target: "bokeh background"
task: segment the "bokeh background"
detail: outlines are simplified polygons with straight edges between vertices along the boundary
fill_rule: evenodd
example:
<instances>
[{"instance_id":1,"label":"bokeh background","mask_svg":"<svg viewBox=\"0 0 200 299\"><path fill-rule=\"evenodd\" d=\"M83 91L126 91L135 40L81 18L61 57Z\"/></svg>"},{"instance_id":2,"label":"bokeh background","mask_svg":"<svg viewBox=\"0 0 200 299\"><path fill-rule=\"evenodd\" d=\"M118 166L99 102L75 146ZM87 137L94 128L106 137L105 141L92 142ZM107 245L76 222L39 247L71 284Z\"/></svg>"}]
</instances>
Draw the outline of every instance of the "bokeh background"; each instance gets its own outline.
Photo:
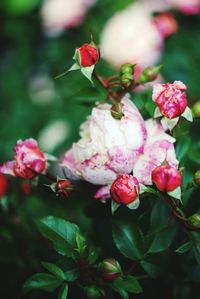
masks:
<instances>
[{"instance_id":1,"label":"bokeh background","mask_svg":"<svg viewBox=\"0 0 200 299\"><path fill-rule=\"evenodd\" d=\"M55 76L63 72L71 66L74 49L84 43L89 42L91 32L98 45L101 39L101 33L107 22L114 14L126 8L135 1L129 0L100 0L93 3L86 0L74 20L70 19L74 12L73 1L62 1L63 9L68 12L68 21L61 22L63 16L58 14L56 9L43 6L48 4L40 0L1 0L0 7L0 119L0 162L11 159L13 155L12 149L17 140L32 137L38 140L41 148L47 152L59 156L71 146L72 142L78 139L79 127L89 113L94 102L103 100L106 96L103 90L93 88L87 80L78 72L74 72L56 81ZM105 252L109 257L113 252L112 244L106 247L106 239L101 237L107 226L107 208L91 200L88 205L88 198L92 196L95 188L88 186L86 194L79 192L68 200L59 199L47 188L41 184L40 188L25 192L21 180L10 180L9 191L5 198L0 201L0 293L1 298L18 298L24 280L30 275L41 270L40 260L45 260L48 256L53 258L54 254L35 229L34 219L38 217L52 214L80 223L84 230L90 232L93 225L98 236L98 246L105 246ZM189 86L188 95L191 107L200 97L200 55L199 51L200 39L200 14L188 15L178 10L173 8L173 13L179 28L178 32L165 40L161 56L156 63L163 63L162 75L165 81L181 80ZM199 167L200 157L199 122L197 118L193 125L186 127L181 142L187 145L186 176L189 177ZM164 279L160 281L160 288L153 283L147 287L153 290L154 298L198 298L197 288L183 283L184 277L180 276L179 285L175 286L170 290L168 283ZM117 68L101 60L96 69L105 76L113 74ZM34 292L25 298L56 298L48 294ZM53 14L52 25L44 18ZM99 228L98 219L106 219ZM145 294L133 298L147 298ZM137 37L132 37L137 48ZM69 298L81 298L74 294ZM193 194L194 198L198 198L198 194ZM135 97L140 99L141 93ZM98 209L93 208L97 205Z\"/></svg>"}]
</instances>

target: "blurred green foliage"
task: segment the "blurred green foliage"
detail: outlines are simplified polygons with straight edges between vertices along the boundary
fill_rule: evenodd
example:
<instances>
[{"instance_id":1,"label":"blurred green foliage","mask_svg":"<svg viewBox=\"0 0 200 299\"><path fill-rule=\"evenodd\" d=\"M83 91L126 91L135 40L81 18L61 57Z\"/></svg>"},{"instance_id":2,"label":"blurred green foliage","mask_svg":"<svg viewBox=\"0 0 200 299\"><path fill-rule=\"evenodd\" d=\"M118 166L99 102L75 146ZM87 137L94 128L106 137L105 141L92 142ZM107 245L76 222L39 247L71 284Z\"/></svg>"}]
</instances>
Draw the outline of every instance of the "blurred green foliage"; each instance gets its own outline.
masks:
<instances>
[{"instance_id":1,"label":"blurred green foliage","mask_svg":"<svg viewBox=\"0 0 200 299\"><path fill-rule=\"evenodd\" d=\"M77 72L68 75L59 80L54 80L55 76L63 72L71 65L74 49L83 43L89 41L91 31L98 44L100 33L106 21L117 11L124 8L133 1L128 0L104 1L98 1L95 6L90 9L82 25L76 28L64 31L58 38L48 38L43 31L40 14L41 0L1 0L0 7L1 28L0 33L0 88L1 92L0 109L1 128L0 133L0 162L11 159L13 146L17 140L32 137L38 139L43 129L53 122L60 120L66 123L68 130L64 140L53 150L51 154L61 155L78 137L79 126L85 119L95 101L103 100L105 95L103 89L95 90L87 80ZM1 229L0 234L0 268L1 284L0 288L1 298L17 298L24 280L30 275L41 270L40 260L45 260L48 255L50 261L55 259L55 254L49 245L37 232L34 221L35 218L53 215L65 218L78 224L91 235L95 244L103 248L105 256L118 254L115 247L110 240L111 234L110 211L103 205L92 200L88 201L97 189L87 184L87 193L79 191L67 200L58 199L49 189L42 185L39 191L34 189L30 196L25 196L20 190L20 180L10 180L10 189L6 199L1 203L0 212ZM166 42L164 54L161 62L164 66L163 73L166 81L181 80L189 86L188 93L191 105L200 98L200 79L199 75L200 61L199 47L200 39L200 16L189 17L176 13L180 30L176 35L169 38ZM187 256L187 263L191 264L190 270L185 267L185 256L179 256L171 254L160 253L161 267L170 258L167 268L162 268L163 274L157 281L145 281L146 294L134 295L134 298L148 298L149 292L153 298L198 299L200 288L194 281L200 277L200 268ZM184 179L188 180L200 166L200 149L199 138L200 120L196 118L192 126L186 124L176 131L176 136L181 137L177 147L178 154L181 160L181 165L185 164ZM187 210L190 215L199 209L199 191L193 192L192 200L186 195ZM114 73L114 68L101 61L97 67L100 73L106 75ZM26 298L56 298L39 292L27 296ZM127 219L132 220L132 212L121 209L119 218L126 214ZM150 265L155 262L153 258L142 266L149 269ZM79 294L75 289L70 298L80 298ZM134 97L140 106L141 100L141 95ZM149 98L148 92L142 97ZM173 250L179 247L177 243ZM129 263L125 258L124 263Z\"/></svg>"}]
</instances>

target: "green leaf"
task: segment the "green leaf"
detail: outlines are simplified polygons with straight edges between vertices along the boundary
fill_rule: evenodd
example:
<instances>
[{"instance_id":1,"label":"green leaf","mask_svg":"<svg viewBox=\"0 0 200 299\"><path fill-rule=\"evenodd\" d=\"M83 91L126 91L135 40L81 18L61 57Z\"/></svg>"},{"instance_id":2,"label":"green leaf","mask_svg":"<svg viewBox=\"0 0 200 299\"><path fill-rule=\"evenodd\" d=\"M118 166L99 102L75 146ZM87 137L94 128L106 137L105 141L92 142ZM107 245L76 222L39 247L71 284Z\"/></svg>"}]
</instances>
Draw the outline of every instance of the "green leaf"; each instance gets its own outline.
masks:
<instances>
[{"instance_id":1,"label":"green leaf","mask_svg":"<svg viewBox=\"0 0 200 299\"><path fill-rule=\"evenodd\" d=\"M185 136L183 137L177 142L176 149L176 156L178 161L181 161L187 154L189 150L191 143L191 138L189 136Z\"/></svg>"},{"instance_id":2,"label":"green leaf","mask_svg":"<svg viewBox=\"0 0 200 299\"><path fill-rule=\"evenodd\" d=\"M81 71L82 73L92 84L94 87L94 84L92 80L92 76L95 66L96 65L93 65L89 67L81 67Z\"/></svg>"},{"instance_id":3,"label":"green leaf","mask_svg":"<svg viewBox=\"0 0 200 299\"><path fill-rule=\"evenodd\" d=\"M156 232L155 231L154 237L149 248L148 253L157 253L166 250L171 244L176 234L177 230L177 226L173 225L171 225L163 228Z\"/></svg>"},{"instance_id":4,"label":"green leaf","mask_svg":"<svg viewBox=\"0 0 200 299\"><path fill-rule=\"evenodd\" d=\"M192 248L193 244L193 242L191 241L188 242L183 244L178 248L176 250L177 253L184 253L188 251Z\"/></svg>"},{"instance_id":5,"label":"green leaf","mask_svg":"<svg viewBox=\"0 0 200 299\"><path fill-rule=\"evenodd\" d=\"M118 249L123 255L132 260L137 260L142 258L143 257L144 249L144 241L142 232L136 226L126 223L124 223L120 221L114 221L113 224L113 238L116 245Z\"/></svg>"},{"instance_id":6,"label":"green leaf","mask_svg":"<svg viewBox=\"0 0 200 299\"><path fill-rule=\"evenodd\" d=\"M132 210L137 209L139 207L140 203L139 197L137 198L135 198L137 199L133 202L127 205L128 208Z\"/></svg>"},{"instance_id":7,"label":"green leaf","mask_svg":"<svg viewBox=\"0 0 200 299\"><path fill-rule=\"evenodd\" d=\"M50 274L44 273L40 273L36 274L31 277L25 282L23 287L24 291L29 291L34 289L38 289L45 290L45 291L52 292L61 285L63 281Z\"/></svg>"},{"instance_id":8,"label":"green leaf","mask_svg":"<svg viewBox=\"0 0 200 299\"><path fill-rule=\"evenodd\" d=\"M170 192L168 192L169 195L174 198L177 199L182 203L181 196L181 189L182 188L178 187L176 189Z\"/></svg>"},{"instance_id":9,"label":"green leaf","mask_svg":"<svg viewBox=\"0 0 200 299\"><path fill-rule=\"evenodd\" d=\"M116 210L120 207L120 204L115 202L114 200L111 200L111 208L112 214L114 214Z\"/></svg>"},{"instance_id":10,"label":"green leaf","mask_svg":"<svg viewBox=\"0 0 200 299\"><path fill-rule=\"evenodd\" d=\"M151 263L145 261L141 261L140 263L142 267L148 274L151 278L155 278L159 275L160 271L160 269L155 265Z\"/></svg>"},{"instance_id":11,"label":"green leaf","mask_svg":"<svg viewBox=\"0 0 200 299\"><path fill-rule=\"evenodd\" d=\"M168 206L162 201L159 200L154 203L154 205L151 214L150 223L151 221L151 229L156 230L160 227L162 227L166 226L170 214L170 210Z\"/></svg>"},{"instance_id":12,"label":"green leaf","mask_svg":"<svg viewBox=\"0 0 200 299\"><path fill-rule=\"evenodd\" d=\"M68 295L68 283L67 285L66 283L62 285L59 292L58 297L58 299L66 299Z\"/></svg>"},{"instance_id":13,"label":"green leaf","mask_svg":"<svg viewBox=\"0 0 200 299\"><path fill-rule=\"evenodd\" d=\"M86 248L86 241L85 239L81 234L77 233L76 236L76 243L77 247L76 249L80 256L81 255L82 255L84 251Z\"/></svg>"},{"instance_id":14,"label":"green leaf","mask_svg":"<svg viewBox=\"0 0 200 299\"><path fill-rule=\"evenodd\" d=\"M130 293L134 293L138 294L142 292L143 291L141 286L138 281L134 276L128 275L129 276L120 277L116 279L113 283L113 284L119 288L124 290Z\"/></svg>"},{"instance_id":15,"label":"green leaf","mask_svg":"<svg viewBox=\"0 0 200 299\"><path fill-rule=\"evenodd\" d=\"M63 219L57 218L53 216L49 216L39 220L37 224L39 229L43 236L44 236L49 239L53 242L53 245L57 252L63 255L70 257L75 246L76 242L76 235L79 231L79 230L78 226Z\"/></svg>"},{"instance_id":16,"label":"green leaf","mask_svg":"<svg viewBox=\"0 0 200 299\"><path fill-rule=\"evenodd\" d=\"M193 115L191 109L187 106L185 110L182 114L181 116L185 118L187 120L191 122L193 121Z\"/></svg>"},{"instance_id":17,"label":"green leaf","mask_svg":"<svg viewBox=\"0 0 200 299\"><path fill-rule=\"evenodd\" d=\"M123 299L129 299L129 295L128 295L127 291L124 290L115 285L114 287L113 285L113 288L116 292L120 294Z\"/></svg>"},{"instance_id":18,"label":"green leaf","mask_svg":"<svg viewBox=\"0 0 200 299\"><path fill-rule=\"evenodd\" d=\"M42 262L43 267L48 270L48 271L54 275L58 278L62 280L65 280L65 275L62 269L55 264L46 262Z\"/></svg>"}]
</instances>

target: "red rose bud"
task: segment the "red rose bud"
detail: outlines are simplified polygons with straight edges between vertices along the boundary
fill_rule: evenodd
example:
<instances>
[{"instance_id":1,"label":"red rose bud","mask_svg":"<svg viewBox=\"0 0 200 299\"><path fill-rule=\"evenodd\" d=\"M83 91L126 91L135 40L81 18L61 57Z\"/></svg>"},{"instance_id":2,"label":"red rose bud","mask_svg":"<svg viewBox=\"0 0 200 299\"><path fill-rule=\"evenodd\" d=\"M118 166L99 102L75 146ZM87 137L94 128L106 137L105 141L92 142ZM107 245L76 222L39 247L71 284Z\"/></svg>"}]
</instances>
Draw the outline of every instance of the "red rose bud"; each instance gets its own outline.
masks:
<instances>
[{"instance_id":1,"label":"red rose bud","mask_svg":"<svg viewBox=\"0 0 200 299\"><path fill-rule=\"evenodd\" d=\"M8 182L6 177L2 174L0 174L0 198L2 198L6 193L8 189Z\"/></svg>"},{"instance_id":2,"label":"red rose bud","mask_svg":"<svg viewBox=\"0 0 200 299\"><path fill-rule=\"evenodd\" d=\"M76 50L76 53L78 53L78 62L81 67L89 67L96 64L98 62L99 58L99 50L94 46L87 44L83 44L81 47Z\"/></svg>"},{"instance_id":3,"label":"red rose bud","mask_svg":"<svg viewBox=\"0 0 200 299\"><path fill-rule=\"evenodd\" d=\"M194 177L194 181L196 185L200 186L200 170L199 170L195 173Z\"/></svg>"},{"instance_id":4,"label":"red rose bud","mask_svg":"<svg viewBox=\"0 0 200 299\"><path fill-rule=\"evenodd\" d=\"M116 102L118 103L113 104L111 108L111 114L114 119L120 120L124 115L122 110L122 106L120 102Z\"/></svg>"},{"instance_id":5,"label":"red rose bud","mask_svg":"<svg viewBox=\"0 0 200 299\"><path fill-rule=\"evenodd\" d=\"M172 167L167 165L161 165L157 167L152 171L152 181L160 191L169 192L173 191L182 184L182 176L180 171L175 168Z\"/></svg>"},{"instance_id":6,"label":"red rose bud","mask_svg":"<svg viewBox=\"0 0 200 299\"><path fill-rule=\"evenodd\" d=\"M200 214L194 214L188 218L188 223L193 226L196 227L200 228Z\"/></svg>"},{"instance_id":7,"label":"red rose bud","mask_svg":"<svg viewBox=\"0 0 200 299\"><path fill-rule=\"evenodd\" d=\"M105 259L100 265L100 270L103 278L111 281L116 279L121 273L121 267L118 261L112 258L108 258L110 259Z\"/></svg>"},{"instance_id":8,"label":"red rose bud","mask_svg":"<svg viewBox=\"0 0 200 299\"><path fill-rule=\"evenodd\" d=\"M160 84L155 84L153 88L153 93L152 98L155 102L159 109L161 114L170 119L176 118L177 117L181 115L185 110L187 106L188 102L185 94L186 93L182 91L187 89L187 86L185 85L180 81L175 81L174 83Z\"/></svg>"},{"instance_id":9,"label":"red rose bud","mask_svg":"<svg viewBox=\"0 0 200 299\"><path fill-rule=\"evenodd\" d=\"M157 28L161 34L163 38L165 38L173 34L177 33L178 29L178 25L175 19L171 13L161 13L154 18L154 22Z\"/></svg>"},{"instance_id":10,"label":"red rose bud","mask_svg":"<svg viewBox=\"0 0 200 299\"><path fill-rule=\"evenodd\" d=\"M157 79L158 75L159 74L162 67L162 65L157 65L159 66L153 66L145 68L140 76L138 81L139 81L140 84L145 84L145 83L153 81Z\"/></svg>"},{"instance_id":11,"label":"red rose bud","mask_svg":"<svg viewBox=\"0 0 200 299\"><path fill-rule=\"evenodd\" d=\"M195 117L200 117L200 101L198 101L193 105L192 109L193 115Z\"/></svg>"},{"instance_id":12,"label":"red rose bud","mask_svg":"<svg viewBox=\"0 0 200 299\"><path fill-rule=\"evenodd\" d=\"M66 196L68 196L72 193L73 189L73 186L71 181L67 179L62 179L64 180L58 180L57 184L56 182L55 190L58 194Z\"/></svg>"},{"instance_id":13,"label":"red rose bud","mask_svg":"<svg viewBox=\"0 0 200 299\"><path fill-rule=\"evenodd\" d=\"M115 202L120 203L122 203L126 205L130 203L131 203L137 199L139 190L139 183L137 179L133 176L131 175L126 174L122 175L119 175L113 183L110 189L110 192L111 196Z\"/></svg>"}]
</instances>

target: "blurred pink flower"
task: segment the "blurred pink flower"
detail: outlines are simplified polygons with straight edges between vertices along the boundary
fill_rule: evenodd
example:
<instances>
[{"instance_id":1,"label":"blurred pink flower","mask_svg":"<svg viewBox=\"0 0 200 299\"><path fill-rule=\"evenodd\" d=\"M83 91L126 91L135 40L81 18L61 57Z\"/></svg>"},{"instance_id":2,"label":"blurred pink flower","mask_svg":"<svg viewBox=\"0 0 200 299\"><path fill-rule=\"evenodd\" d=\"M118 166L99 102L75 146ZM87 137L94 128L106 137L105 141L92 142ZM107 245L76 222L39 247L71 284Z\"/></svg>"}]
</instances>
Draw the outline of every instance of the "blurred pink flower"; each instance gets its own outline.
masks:
<instances>
[{"instance_id":1,"label":"blurred pink flower","mask_svg":"<svg viewBox=\"0 0 200 299\"><path fill-rule=\"evenodd\" d=\"M59 34L63 29L77 26L82 22L85 15L88 9L95 1L96 0L44 0L44 2L41 10L41 14L44 27L47 34L51 36L55 36Z\"/></svg>"},{"instance_id":2,"label":"blurred pink flower","mask_svg":"<svg viewBox=\"0 0 200 299\"><path fill-rule=\"evenodd\" d=\"M80 134L81 138L78 142L73 144L72 149L67 152L64 157L61 164L69 172L76 177L98 185L104 185L112 183L118 174L130 173L136 160L141 153L143 153L146 136L146 132L145 123L140 113L134 104L130 100L128 95L122 99L122 109L124 115L121 120L114 119L111 115L111 105L107 104L101 104L94 108L93 108L91 116L89 116L87 121L81 126Z\"/></svg>"},{"instance_id":3,"label":"blurred pink flower","mask_svg":"<svg viewBox=\"0 0 200 299\"><path fill-rule=\"evenodd\" d=\"M115 14L106 24L101 35L101 39L100 46L102 57L114 66L119 66L125 63L135 63L142 67L146 67L154 64L159 61L162 53L163 43L163 38L153 21L152 17L148 10L146 10L142 3L136 3L131 5L126 9Z\"/></svg>"},{"instance_id":4,"label":"blurred pink flower","mask_svg":"<svg viewBox=\"0 0 200 299\"><path fill-rule=\"evenodd\" d=\"M198 14L200 11L200 0L168 0L169 4L173 7L177 9L186 14L191 15Z\"/></svg>"},{"instance_id":5,"label":"blurred pink flower","mask_svg":"<svg viewBox=\"0 0 200 299\"><path fill-rule=\"evenodd\" d=\"M23 141L21 140L18 141L14 148L15 155L13 161L9 161L5 162L1 167L0 165L0 173L9 175L16 176L28 179L31 178L44 171L46 166L46 159L44 155L40 149L39 148L37 143L34 139L30 138Z\"/></svg>"}]
</instances>

